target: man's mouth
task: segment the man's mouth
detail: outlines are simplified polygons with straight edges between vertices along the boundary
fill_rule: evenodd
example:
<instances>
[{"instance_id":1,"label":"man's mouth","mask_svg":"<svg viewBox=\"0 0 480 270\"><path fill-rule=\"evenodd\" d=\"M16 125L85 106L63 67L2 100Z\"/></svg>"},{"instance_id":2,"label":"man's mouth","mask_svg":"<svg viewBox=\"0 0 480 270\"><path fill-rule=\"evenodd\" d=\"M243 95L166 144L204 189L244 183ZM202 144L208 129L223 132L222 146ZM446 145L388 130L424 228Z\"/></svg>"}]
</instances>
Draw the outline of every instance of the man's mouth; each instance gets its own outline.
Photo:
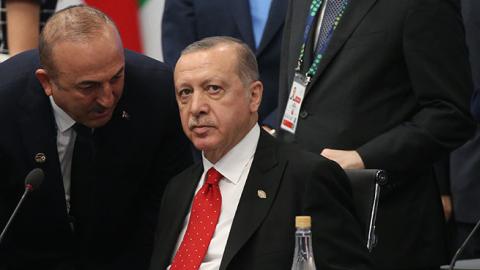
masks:
<instances>
[{"instance_id":1,"label":"man's mouth","mask_svg":"<svg viewBox=\"0 0 480 270\"><path fill-rule=\"evenodd\" d=\"M93 114L94 118L98 119L103 118L110 116L111 112L112 111L105 109L107 110L100 110L102 111L98 110L93 112Z\"/></svg>"},{"instance_id":2,"label":"man's mouth","mask_svg":"<svg viewBox=\"0 0 480 270\"><path fill-rule=\"evenodd\" d=\"M194 126L191 128L192 132L193 132L198 135L206 135L207 132L213 128L213 126L205 125L197 125L199 126Z\"/></svg>"}]
</instances>

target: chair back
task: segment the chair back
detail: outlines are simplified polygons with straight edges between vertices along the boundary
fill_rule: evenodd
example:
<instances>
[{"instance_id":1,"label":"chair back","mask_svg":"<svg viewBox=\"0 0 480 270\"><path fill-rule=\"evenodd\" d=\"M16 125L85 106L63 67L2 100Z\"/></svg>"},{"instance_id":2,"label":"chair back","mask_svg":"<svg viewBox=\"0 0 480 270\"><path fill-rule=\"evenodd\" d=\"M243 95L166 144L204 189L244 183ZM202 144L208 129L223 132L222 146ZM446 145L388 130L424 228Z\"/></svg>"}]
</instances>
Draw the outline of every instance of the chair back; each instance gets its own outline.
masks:
<instances>
[{"instance_id":1,"label":"chair back","mask_svg":"<svg viewBox=\"0 0 480 270\"><path fill-rule=\"evenodd\" d=\"M381 187L386 184L388 180L385 171L377 169L347 169L345 171L350 181L352 189L354 203L357 214L366 230L366 237L367 241L366 245L369 251L373 249L377 242L377 238L375 233L376 225L375 225L378 206Z\"/></svg>"}]
</instances>

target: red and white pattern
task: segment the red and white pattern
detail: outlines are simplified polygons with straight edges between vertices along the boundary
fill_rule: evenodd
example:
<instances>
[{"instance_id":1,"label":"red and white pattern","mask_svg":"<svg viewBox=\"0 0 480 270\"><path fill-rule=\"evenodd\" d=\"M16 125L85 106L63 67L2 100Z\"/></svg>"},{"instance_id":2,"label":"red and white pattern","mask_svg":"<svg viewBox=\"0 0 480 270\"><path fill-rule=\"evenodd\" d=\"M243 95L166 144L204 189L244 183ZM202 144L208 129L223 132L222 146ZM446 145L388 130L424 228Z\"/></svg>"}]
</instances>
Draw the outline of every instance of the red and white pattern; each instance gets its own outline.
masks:
<instances>
[{"instance_id":1,"label":"red and white pattern","mask_svg":"<svg viewBox=\"0 0 480 270\"><path fill-rule=\"evenodd\" d=\"M204 258L216 228L220 214L222 199L218 183L223 177L217 170L212 167L207 173L206 180L204 184L194 197L190 218L187 229L180 246L173 260L170 270L197 270L200 266Z\"/></svg>"}]
</instances>

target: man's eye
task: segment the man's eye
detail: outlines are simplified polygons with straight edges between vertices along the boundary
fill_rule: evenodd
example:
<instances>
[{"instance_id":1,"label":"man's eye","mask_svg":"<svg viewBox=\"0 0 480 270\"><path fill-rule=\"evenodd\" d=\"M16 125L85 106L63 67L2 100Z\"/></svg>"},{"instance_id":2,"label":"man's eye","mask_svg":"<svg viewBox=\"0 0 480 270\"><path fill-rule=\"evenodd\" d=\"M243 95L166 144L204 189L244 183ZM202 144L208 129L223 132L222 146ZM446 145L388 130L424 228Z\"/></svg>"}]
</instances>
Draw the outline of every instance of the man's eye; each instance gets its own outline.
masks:
<instances>
[{"instance_id":1,"label":"man's eye","mask_svg":"<svg viewBox=\"0 0 480 270\"><path fill-rule=\"evenodd\" d=\"M193 92L191 89L180 89L182 90L178 91L178 96L181 97L185 97L189 95Z\"/></svg>"},{"instance_id":2,"label":"man's eye","mask_svg":"<svg viewBox=\"0 0 480 270\"><path fill-rule=\"evenodd\" d=\"M216 85L208 85L207 89L209 93L216 93L220 91L221 89L221 87Z\"/></svg>"},{"instance_id":3,"label":"man's eye","mask_svg":"<svg viewBox=\"0 0 480 270\"><path fill-rule=\"evenodd\" d=\"M86 84L85 85L81 85L80 84L79 89L84 92L89 92L95 90L96 86L95 84Z\"/></svg>"}]
</instances>

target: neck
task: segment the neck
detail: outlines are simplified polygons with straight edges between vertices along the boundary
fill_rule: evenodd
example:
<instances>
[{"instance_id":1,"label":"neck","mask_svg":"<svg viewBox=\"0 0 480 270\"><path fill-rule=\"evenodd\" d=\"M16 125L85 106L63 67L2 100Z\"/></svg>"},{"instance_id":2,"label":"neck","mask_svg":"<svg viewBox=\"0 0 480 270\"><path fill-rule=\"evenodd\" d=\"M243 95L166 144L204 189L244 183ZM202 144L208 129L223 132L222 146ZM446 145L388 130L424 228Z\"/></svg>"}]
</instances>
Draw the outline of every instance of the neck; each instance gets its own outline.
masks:
<instances>
[{"instance_id":1,"label":"neck","mask_svg":"<svg viewBox=\"0 0 480 270\"><path fill-rule=\"evenodd\" d=\"M236 133L241 135L239 136L230 143L226 143L224 147L218 147L217 149L209 150L204 150L203 153L206 159L213 164L215 164L222 158L232 149L242 140L244 139L246 135L250 132L257 122L255 121L248 125L248 128L242 132L238 131L240 132Z\"/></svg>"}]
</instances>

